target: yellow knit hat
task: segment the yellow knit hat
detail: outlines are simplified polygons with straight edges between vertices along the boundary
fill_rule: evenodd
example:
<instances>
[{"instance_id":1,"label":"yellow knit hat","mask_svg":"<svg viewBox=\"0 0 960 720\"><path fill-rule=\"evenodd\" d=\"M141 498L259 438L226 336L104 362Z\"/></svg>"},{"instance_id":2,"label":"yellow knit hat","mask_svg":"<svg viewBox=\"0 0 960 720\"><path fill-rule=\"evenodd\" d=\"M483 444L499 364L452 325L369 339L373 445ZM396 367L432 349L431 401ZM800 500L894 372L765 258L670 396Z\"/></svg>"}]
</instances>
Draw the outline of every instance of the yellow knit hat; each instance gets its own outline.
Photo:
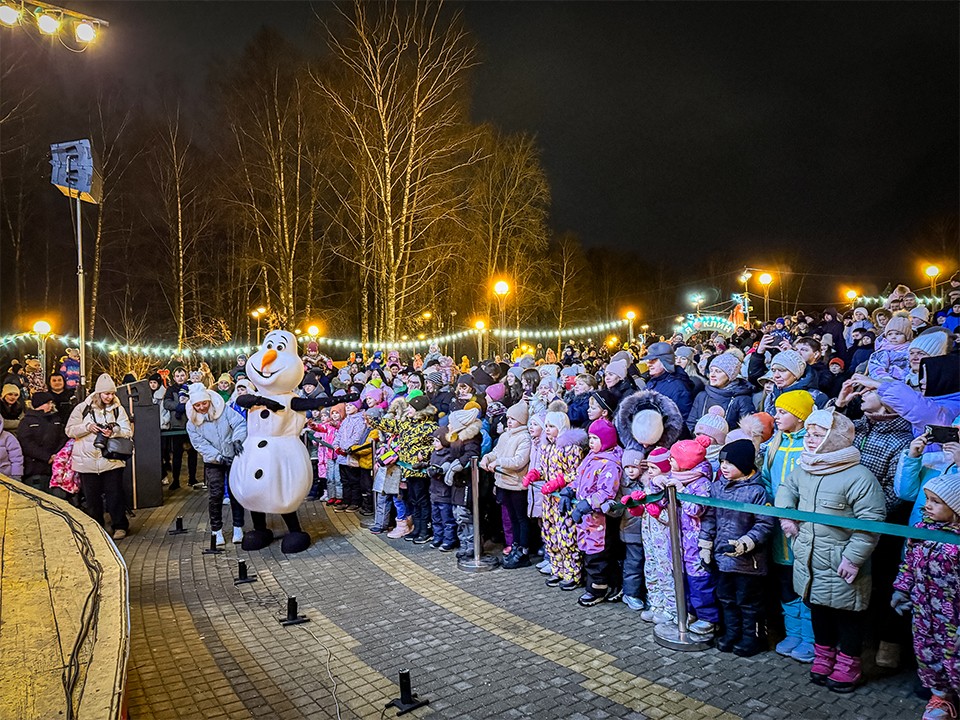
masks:
<instances>
[{"instance_id":1,"label":"yellow knit hat","mask_svg":"<svg viewBox=\"0 0 960 720\"><path fill-rule=\"evenodd\" d=\"M815 403L813 396L808 392L804 390L795 390L783 393L776 398L775 403L775 407L782 409L798 418L800 421L805 421L813 411Z\"/></svg>"}]
</instances>

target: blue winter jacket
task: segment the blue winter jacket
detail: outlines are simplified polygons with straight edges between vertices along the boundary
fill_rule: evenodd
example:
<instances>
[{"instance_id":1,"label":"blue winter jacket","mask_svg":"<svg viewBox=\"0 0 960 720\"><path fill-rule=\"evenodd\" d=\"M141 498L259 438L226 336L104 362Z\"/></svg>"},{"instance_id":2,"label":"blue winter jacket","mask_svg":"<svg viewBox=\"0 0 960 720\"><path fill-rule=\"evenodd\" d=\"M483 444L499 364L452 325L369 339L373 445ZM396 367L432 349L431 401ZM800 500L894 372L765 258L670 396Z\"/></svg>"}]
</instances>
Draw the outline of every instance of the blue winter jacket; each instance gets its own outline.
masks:
<instances>
[{"instance_id":1,"label":"blue winter jacket","mask_svg":"<svg viewBox=\"0 0 960 720\"><path fill-rule=\"evenodd\" d=\"M752 575L767 575L767 555L764 545L772 535L776 522L772 516L708 507L701 519L700 539L714 541L714 558L718 568L722 572ZM739 502L763 505L772 504L772 498L761 482L758 474L754 472L751 476L733 481L728 481L720 475L711 482L710 497ZM746 554L736 557L717 552L721 547L744 536L749 536L755 544L754 549Z\"/></svg>"},{"instance_id":2,"label":"blue winter jacket","mask_svg":"<svg viewBox=\"0 0 960 720\"><path fill-rule=\"evenodd\" d=\"M692 381L682 368L676 367L673 373L665 372L656 377L650 377L646 382L646 390L655 391L670 398L677 406L683 418L687 418L690 414L693 405L694 385Z\"/></svg>"}]
</instances>

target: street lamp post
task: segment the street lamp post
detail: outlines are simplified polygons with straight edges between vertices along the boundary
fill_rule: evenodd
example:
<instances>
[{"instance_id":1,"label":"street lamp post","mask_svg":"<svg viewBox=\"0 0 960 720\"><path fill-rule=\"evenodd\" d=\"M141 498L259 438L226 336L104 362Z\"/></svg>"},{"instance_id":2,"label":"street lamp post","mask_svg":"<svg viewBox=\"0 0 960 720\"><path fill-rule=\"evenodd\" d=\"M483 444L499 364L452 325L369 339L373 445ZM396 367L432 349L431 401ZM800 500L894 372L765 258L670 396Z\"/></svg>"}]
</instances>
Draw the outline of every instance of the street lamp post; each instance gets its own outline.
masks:
<instances>
[{"instance_id":1,"label":"street lamp post","mask_svg":"<svg viewBox=\"0 0 960 720\"><path fill-rule=\"evenodd\" d=\"M856 300L858 296L858 292L850 288L845 294L845 296L850 303L851 311L855 309L856 305Z\"/></svg>"},{"instance_id":2,"label":"street lamp post","mask_svg":"<svg viewBox=\"0 0 960 720\"><path fill-rule=\"evenodd\" d=\"M256 343L259 347L261 340L260 336L261 326L260 322L261 318L267 313L266 308L262 307L258 307L249 314L257 321Z\"/></svg>"},{"instance_id":3,"label":"street lamp post","mask_svg":"<svg viewBox=\"0 0 960 720\"><path fill-rule=\"evenodd\" d=\"M457 311L453 310L450 314L451 315L450 330L453 331L456 327L455 319L457 315ZM452 339L452 356L456 362L456 335L454 332ZM446 351L446 347L444 350Z\"/></svg>"},{"instance_id":4,"label":"street lamp post","mask_svg":"<svg viewBox=\"0 0 960 720\"><path fill-rule=\"evenodd\" d=\"M636 317L636 313L633 311L628 311L626 314L626 318L628 321L628 338L629 344L633 345L634 339L634 321Z\"/></svg>"},{"instance_id":5,"label":"street lamp post","mask_svg":"<svg viewBox=\"0 0 960 720\"><path fill-rule=\"evenodd\" d=\"M749 281L752 277L752 273L748 270L744 270L738 280L744 285L744 318L747 325L749 328L750 318L749 284L748 286Z\"/></svg>"},{"instance_id":6,"label":"street lamp post","mask_svg":"<svg viewBox=\"0 0 960 720\"><path fill-rule=\"evenodd\" d=\"M773 282L773 278L770 273L764 272L758 278L758 280L763 287L764 291L764 323L769 322L769 285Z\"/></svg>"},{"instance_id":7,"label":"street lamp post","mask_svg":"<svg viewBox=\"0 0 960 720\"><path fill-rule=\"evenodd\" d=\"M500 280L495 284L493 289L498 301L499 313L499 321L500 341L498 345L501 355L506 355L506 333L505 306L506 298L510 291L510 286L506 281Z\"/></svg>"},{"instance_id":8,"label":"street lamp post","mask_svg":"<svg viewBox=\"0 0 960 720\"><path fill-rule=\"evenodd\" d=\"M33 326L33 330L36 335L38 350L38 356L46 378L51 369L47 367L46 344L47 337L51 331L51 325L47 322L42 320L36 322Z\"/></svg>"},{"instance_id":9,"label":"street lamp post","mask_svg":"<svg viewBox=\"0 0 960 720\"><path fill-rule=\"evenodd\" d=\"M477 331L478 355L478 364L484 359L483 347L483 339L485 324L483 320L479 320L474 324Z\"/></svg>"},{"instance_id":10,"label":"street lamp post","mask_svg":"<svg viewBox=\"0 0 960 720\"><path fill-rule=\"evenodd\" d=\"M930 309L931 313L936 310L939 304L936 292L938 278L941 271L939 267L935 265L930 265L925 268L925 273L930 279L930 286L932 301L931 307Z\"/></svg>"}]
</instances>

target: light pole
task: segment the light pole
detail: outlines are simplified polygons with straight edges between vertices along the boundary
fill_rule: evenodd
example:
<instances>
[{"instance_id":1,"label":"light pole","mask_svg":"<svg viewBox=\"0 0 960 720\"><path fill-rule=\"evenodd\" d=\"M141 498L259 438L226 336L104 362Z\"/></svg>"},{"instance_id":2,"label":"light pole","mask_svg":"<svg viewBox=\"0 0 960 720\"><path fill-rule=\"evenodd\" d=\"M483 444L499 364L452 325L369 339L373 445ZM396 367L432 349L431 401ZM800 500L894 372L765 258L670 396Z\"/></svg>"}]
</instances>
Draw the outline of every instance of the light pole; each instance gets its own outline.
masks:
<instances>
[{"instance_id":1,"label":"light pole","mask_svg":"<svg viewBox=\"0 0 960 720\"><path fill-rule=\"evenodd\" d=\"M479 320L474 324L477 331L478 355L478 365L482 361L484 356L483 351L483 337L485 326L484 320Z\"/></svg>"},{"instance_id":2,"label":"light pole","mask_svg":"<svg viewBox=\"0 0 960 720\"><path fill-rule=\"evenodd\" d=\"M249 313L257 322L256 344L259 346L261 341L260 337L260 333L261 327L260 322L261 318L265 316L266 312L266 308L262 307L259 307Z\"/></svg>"},{"instance_id":3,"label":"light pole","mask_svg":"<svg viewBox=\"0 0 960 720\"><path fill-rule=\"evenodd\" d=\"M640 326L642 331L641 342L642 345L646 346L646 337L649 326L648 324L644 324Z\"/></svg>"},{"instance_id":4,"label":"light pole","mask_svg":"<svg viewBox=\"0 0 960 720\"><path fill-rule=\"evenodd\" d=\"M850 289L845 294L845 296L850 303L851 307L851 311L855 309L857 296L859 296L856 290Z\"/></svg>"},{"instance_id":5,"label":"light pole","mask_svg":"<svg viewBox=\"0 0 960 720\"><path fill-rule=\"evenodd\" d=\"M704 296L700 293L695 293L690 299L692 303L696 309L696 313L698 317L701 315L701 306L704 301Z\"/></svg>"},{"instance_id":6,"label":"light pole","mask_svg":"<svg viewBox=\"0 0 960 720\"><path fill-rule=\"evenodd\" d=\"M744 318L747 325L749 328L750 321L750 317L749 313L750 309L749 292L749 281L752 277L752 272L746 269L740 276L739 280L744 286Z\"/></svg>"},{"instance_id":7,"label":"light pole","mask_svg":"<svg viewBox=\"0 0 960 720\"><path fill-rule=\"evenodd\" d=\"M37 337L38 355L42 369L46 377L50 370L47 366L46 347L46 341L47 337L51 331L51 326L47 321L39 320L33 326L33 330Z\"/></svg>"},{"instance_id":8,"label":"light pole","mask_svg":"<svg viewBox=\"0 0 960 720\"><path fill-rule=\"evenodd\" d=\"M455 319L457 315L457 311L453 310L450 314L451 316L450 329L451 333L456 327ZM456 363L456 333L453 333L452 342L452 356ZM444 350L446 351L446 347Z\"/></svg>"},{"instance_id":9,"label":"light pole","mask_svg":"<svg viewBox=\"0 0 960 720\"><path fill-rule=\"evenodd\" d=\"M626 318L628 321L628 342L632 345L634 341L634 321L636 317L636 313L633 311L628 311L626 314Z\"/></svg>"},{"instance_id":10,"label":"light pole","mask_svg":"<svg viewBox=\"0 0 960 720\"><path fill-rule=\"evenodd\" d=\"M763 287L764 291L764 323L769 322L769 285L773 282L773 278L770 273L764 272L758 278L758 280Z\"/></svg>"},{"instance_id":11,"label":"light pole","mask_svg":"<svg viewBox=\"0 0 960 720\"><path fill-rule=\"evenodd\" d=\"M924 272L930 279L931 298L932 297L931 313L938 308L938 299L936 294L937 280L941 271L939 267L935 265L930 265L925 268Z\"/></svg>"},{"instance_id":12,"label":"light pole","mask_svg":"<svg viewBox=\"0 0 960 720\"><path fill-rule=\"evenodd\" d=\"M498 301L500 319L498 327L500 332L500 341L498 345L501 355L505 355L506 344L505 311L505 306L506 298L510 291L510 286L506 281L500 280L495 284L493 289Z\"/></svg>"}]
</instances>

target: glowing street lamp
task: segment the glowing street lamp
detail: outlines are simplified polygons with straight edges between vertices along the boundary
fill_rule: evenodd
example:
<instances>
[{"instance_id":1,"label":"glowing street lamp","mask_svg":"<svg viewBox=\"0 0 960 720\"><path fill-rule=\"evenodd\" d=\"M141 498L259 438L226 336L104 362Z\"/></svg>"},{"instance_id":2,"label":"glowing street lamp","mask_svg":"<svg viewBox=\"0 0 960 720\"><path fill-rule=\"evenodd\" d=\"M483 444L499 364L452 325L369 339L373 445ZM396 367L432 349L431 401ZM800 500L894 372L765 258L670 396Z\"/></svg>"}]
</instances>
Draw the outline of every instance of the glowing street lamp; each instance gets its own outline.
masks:
<instances>
[{"instance_id":1,"label":"glowing street lamp","mask_svg":"<svg viewBox=\"0 0 960 720\"><path fill-rule=\"evenodd\" d=\"M483 349L483 338L486 325L483 320L476 320L475 327L477 331L478 355L478 364L484 358Z\"/></svg>"},{"instance_id":2,"label":"glowing street lamp","mask_svg":"<svg viewBox=\"0 0 960 720\"><path fill-rule=\"evenodd\" d=\"M770 273L764 272L758 276L758 282L763 286L764 292L764 323L769 322L769 286L773 281L773 277Z\"/></svg>"},{"instance_id":3,"label":"glowing street lamp","mask_svg":"<svg viewBox=\"0 0 960 720\"><path fill-rule=\"evenodd\" d=\"M316 325L310 325L307 329L307 334L313 338L317 337L320 332L320 328Z\"/></svg>"},{"instance_id":4,"label":"glowing street lamp","mask_svg":"<svg viewBox=\"0 0 960 720\"><path fill-rule=\"evenodd\" d=\"M265 317L267 311L266 308L261 306L253 310L250 314L257 322L257 329L256 340L258 347L261 341L260 337L261 327L261 318Z\"/></svg>"},{"instance_id":5,"label":"glowing street lamp","mask_svg":"<svg viewBox=\"0 0 960 720\"><path fill-rule=\"evenodd\" d=\"M850 289L845 292L845 298L849 301L851 306L852 311L855 307L857 298L859 297L859 293L855 289Z\"/></svg>"},{"instance_id":6,"label":"glowing street lamp","mask_svg":"<svg viewBox=\"0 0 960 720\"><path fill-rule=\"evenodd\" d=\"M937 280L941 272L939 267L931 264L924 269L924 273L930 278L932 302L931 311L935 309L938 304L937 300L938 300L936 292Z\"/></svg>"},{"instance_id":7,"label":"glowing street lamp","mask_svg":"<svg viewBox=\"0 0 960 720\"><path fill-rule=\"evenodd\" d=\"M51 35L56 34L60 28L61 20L53 14L47 13L43 13L37 16L38 27L41 33Z\"/></svg>"},{"instance_id":8,"label":"glowing street lamp","mask_svg":"<svg viewBox=\"0 0 960 720\"><path fill-rule=\"evenodd\" d=\"M697 316L700 316L701 312L700 310L701 306L704 301L704 296L700 293L696 293L690 297L690 301L695 307Z\"/></svg>"},{"instance_id":9,"label":"glowing street lamp","mask_svg":"<svg viewBox=\"0 0 960 720\"><path fill-rule=\"evenodd\" d=\"M20 22L21 14L20 10L16 7L6 4L0 5L0 20L3 24L11 27L18 24Z\"/></svg>"},{"instance_id":10,"label":"glowing street lamp","mask_svg":"<svg viewBox=\"0 0 960 720\"><path fill-rule=\"evenodd\" d=\"M493 288L494 293L497 298L499 311L499 325L500 335L499 350L502 355L506 354L505 350L506 346L505 307L506 297L510 291L510 285L504 280L497 281Z\"/></svg>"},{"instance_id":11,"label":"glowing street lamp","mask_svg":"<svg viewBox=\"0 0 960 720\"><path fill-rule=\"evenodd\" d=\"M629 323L629 334L628 339L630 344L632 344L634 340L634 321L636 318L636 313L632 310L627 312L625 316Z\"/></svg>"},{"instance_id":12,"label":"glowing street lamp","mask_svg":"<svg viewBox=\"0 0 960 720\"><path fill-rule=\"evenodd\" d=\"M48 371L46 360L46 340L51 331L51 324L43 320L39 320L33 326L33 331L36 335L39 360L44 373Z\"/></svg>"}]
</instances>

